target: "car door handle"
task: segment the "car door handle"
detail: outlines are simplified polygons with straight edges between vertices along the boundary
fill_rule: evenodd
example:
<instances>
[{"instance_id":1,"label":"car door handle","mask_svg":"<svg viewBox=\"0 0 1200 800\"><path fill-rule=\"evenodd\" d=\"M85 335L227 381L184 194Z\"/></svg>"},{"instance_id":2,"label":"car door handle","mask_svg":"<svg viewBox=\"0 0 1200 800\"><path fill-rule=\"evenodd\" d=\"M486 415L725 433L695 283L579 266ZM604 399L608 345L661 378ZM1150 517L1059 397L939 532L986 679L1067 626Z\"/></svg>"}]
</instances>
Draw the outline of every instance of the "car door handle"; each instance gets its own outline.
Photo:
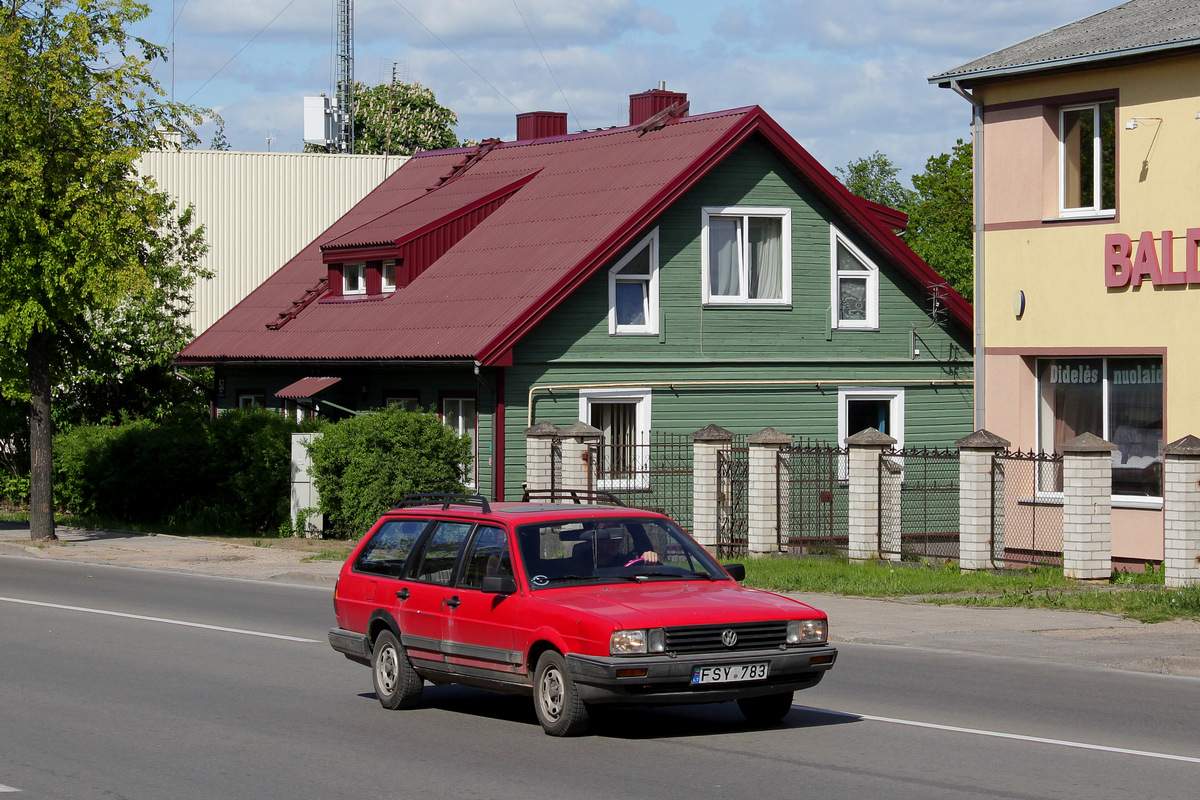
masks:
<instances>
[{"instance_id":1,"label":"car door handle","mask_svg":"<svg viewBox=\"0 0 1200 800\"><path fill-rule=\"evenodd\" d=\"M456 608L462 603L458 596L453 596L443 600L443 606L448 606L452 608Z\"/></svg>"},{"instance_id":2,"label":"car door handle","mask_svg":"<svg viewBox=\"0 0 1200 800\"><path fill-rule=\"evenodd\" d=\"M410 593L406 587L396 592L396 597L402 601L408 600Z\"/></svg>"}]
</instances>

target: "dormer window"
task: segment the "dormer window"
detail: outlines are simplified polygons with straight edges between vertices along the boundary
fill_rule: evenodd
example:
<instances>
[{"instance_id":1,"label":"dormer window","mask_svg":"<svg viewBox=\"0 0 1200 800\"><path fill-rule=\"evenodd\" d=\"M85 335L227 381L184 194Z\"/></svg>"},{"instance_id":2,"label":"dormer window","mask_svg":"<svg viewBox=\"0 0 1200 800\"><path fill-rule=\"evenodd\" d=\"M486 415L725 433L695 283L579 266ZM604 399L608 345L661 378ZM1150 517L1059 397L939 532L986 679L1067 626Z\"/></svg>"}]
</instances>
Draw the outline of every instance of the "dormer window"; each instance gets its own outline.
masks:
<instances>
[{"instance_id":1,"label":"dormer window","mask_svg":"<svg viewBox=\"0 0 1200 800\"><path fill-rule=\"evenodd\" d=\"M396 283L397 263L396 259L384 260L381 265L382 287L382 291L386 293L394 292L397 287Z\"/></svg>"},{"instance_id":2,"label":"dormer window","mask_svg":"<svg viewBox=\"0 0 1200 800\"><path fill-rule=\"evenodd\" d=\"M344 263L342 268L343 288L343 295L360 295L366 293L366 266L365 262Z\"/></svg>"}]
</instances>

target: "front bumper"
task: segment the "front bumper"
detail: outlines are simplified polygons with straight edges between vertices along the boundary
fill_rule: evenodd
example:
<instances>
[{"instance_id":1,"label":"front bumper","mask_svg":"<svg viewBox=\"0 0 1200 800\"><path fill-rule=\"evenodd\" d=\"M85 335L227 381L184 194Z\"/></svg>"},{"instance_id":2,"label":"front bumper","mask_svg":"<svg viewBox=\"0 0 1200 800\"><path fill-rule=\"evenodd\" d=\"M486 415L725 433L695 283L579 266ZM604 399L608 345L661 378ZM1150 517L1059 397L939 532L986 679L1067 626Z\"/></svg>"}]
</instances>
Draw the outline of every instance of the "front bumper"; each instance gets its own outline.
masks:
<instances>
[{"instance_id":1,"label":"front bumper","mask_svg":"<svg viewBox=\"0 0 1200 800\"><path fill-rule=\"evenodd\" d=\"M817 685L836 660L837 648L826 645L776 649L739 651L735 653L642 656L638 657L606 657L566 655L567 665L583 702L606 704L688 704L726 701L795 691ZM769 670L766 679L716 684L691 684L694 667L752 663L768 662ZM644 674L629 675L630 671L644 670Z\"/></svg>"}]
</instances>

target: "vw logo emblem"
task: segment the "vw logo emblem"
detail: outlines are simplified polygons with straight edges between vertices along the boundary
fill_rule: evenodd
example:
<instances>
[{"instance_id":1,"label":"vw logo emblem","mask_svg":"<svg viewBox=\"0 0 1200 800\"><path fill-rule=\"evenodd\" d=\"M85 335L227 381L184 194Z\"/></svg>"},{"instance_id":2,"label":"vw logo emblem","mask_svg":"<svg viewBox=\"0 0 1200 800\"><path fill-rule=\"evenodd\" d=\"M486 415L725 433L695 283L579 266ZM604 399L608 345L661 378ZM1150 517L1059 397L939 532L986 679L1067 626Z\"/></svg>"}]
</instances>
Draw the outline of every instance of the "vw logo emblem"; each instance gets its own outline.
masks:
<instances>
[{"instance_id":1,"label":"vw logo emblem","mask_svg":"<svg viewBox=\"0 0 1200 800\"><path fill-rule=\"evenodd\" d=\"M738 639L737 634L733 629L727 629L722 632L721 639L722 643L727 647L734 647L736 644Z\"/></svg>"}]
</instances>

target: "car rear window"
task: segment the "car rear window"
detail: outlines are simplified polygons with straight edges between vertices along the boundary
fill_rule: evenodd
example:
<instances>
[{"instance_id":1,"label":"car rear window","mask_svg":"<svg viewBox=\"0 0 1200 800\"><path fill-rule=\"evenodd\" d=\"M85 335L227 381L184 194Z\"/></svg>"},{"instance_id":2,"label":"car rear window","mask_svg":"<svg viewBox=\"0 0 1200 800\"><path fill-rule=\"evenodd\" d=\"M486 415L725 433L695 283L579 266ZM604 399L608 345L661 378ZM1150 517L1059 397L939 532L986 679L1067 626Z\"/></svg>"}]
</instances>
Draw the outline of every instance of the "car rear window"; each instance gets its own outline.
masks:
<instances>
[{"instance_id":1,"label":"car rear window","mask_svg":"<svg viewBox=\"0 0 1200 800\"><path fill-rule=\"evenodd\" d=\"M416 541L429 525L432 520L407 518L386 520L376 531L360 552L355 564L357 571L394 577L400 577L405 563Z\"/></svg>"}]
</instances>

